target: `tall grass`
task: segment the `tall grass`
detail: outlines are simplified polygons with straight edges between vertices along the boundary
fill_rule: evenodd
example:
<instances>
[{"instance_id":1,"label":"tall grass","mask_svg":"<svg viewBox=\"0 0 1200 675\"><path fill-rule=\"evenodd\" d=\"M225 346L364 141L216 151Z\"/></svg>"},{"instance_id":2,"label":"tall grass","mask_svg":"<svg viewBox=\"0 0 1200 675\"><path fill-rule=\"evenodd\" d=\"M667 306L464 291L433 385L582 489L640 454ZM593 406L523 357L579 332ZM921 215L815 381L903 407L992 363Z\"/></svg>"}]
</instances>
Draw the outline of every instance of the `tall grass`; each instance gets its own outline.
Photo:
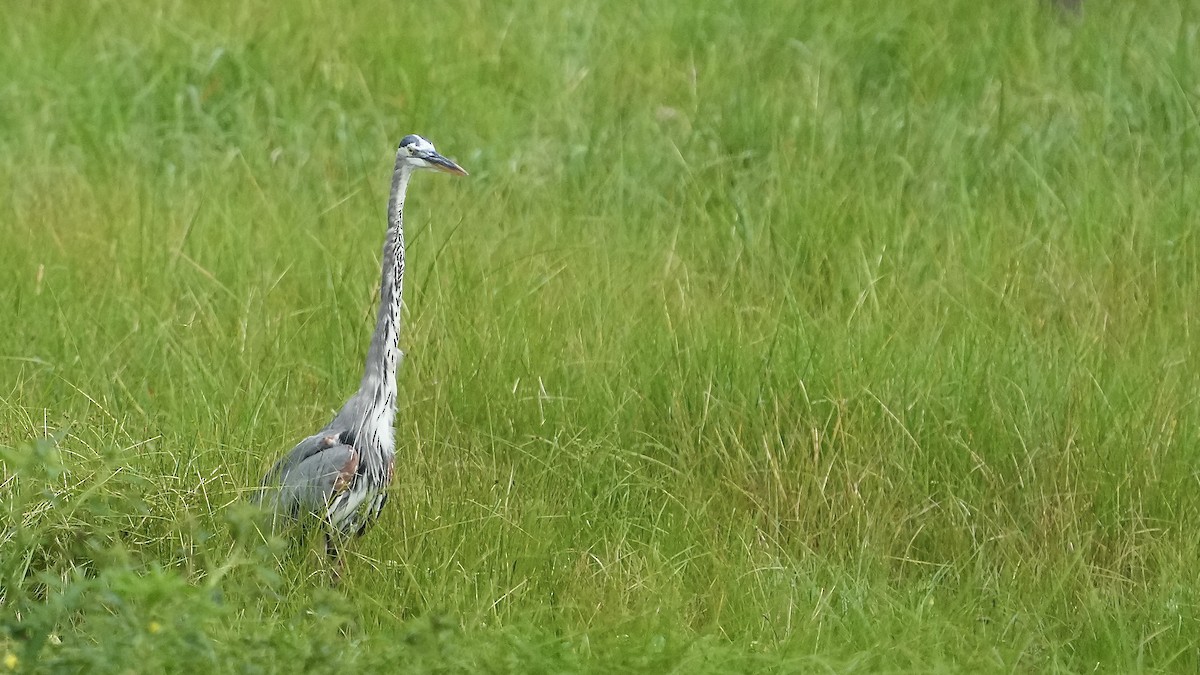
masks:
<instances>
[{"instance_id":1,"label":"tall grass","mask_svg":"<svg viewBox=\"0 0 1200 675\"><path fill-rule=\"evenodd\" d=\"M3 630L0 649L16 668L115 670L407 668L413 670L842 670L1183 670L1200 666L1197 356L1191 339L1200 280L1195 233L1200 143L1199 17L1190 3L1087 3L1081 18L1035 3L693 3L305 3L266 7L234 3L44 3L5 12L0 88L0 308L0 443L3 449ZM278 453L323 423L355 386L371 328L393 143L413 131L473 172L465 181L418 176L406 212L410 239L396 483L384 521L353 549L347 583L330 592L316 552L289 552L256 537L240 500Z\"/></svg>"}]
</instances>

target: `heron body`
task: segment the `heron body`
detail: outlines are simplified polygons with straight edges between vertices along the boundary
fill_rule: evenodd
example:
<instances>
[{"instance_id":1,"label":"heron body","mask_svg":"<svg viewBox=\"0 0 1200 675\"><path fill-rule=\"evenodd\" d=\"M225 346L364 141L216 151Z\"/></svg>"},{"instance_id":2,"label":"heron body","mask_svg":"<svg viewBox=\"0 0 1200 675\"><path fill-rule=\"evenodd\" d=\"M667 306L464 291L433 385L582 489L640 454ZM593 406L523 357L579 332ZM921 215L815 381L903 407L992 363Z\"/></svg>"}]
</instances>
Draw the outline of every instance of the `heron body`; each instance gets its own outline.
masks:
<instances>
[{"instance_id":1,"label":"heron body","mask_svg":"<svg viewBox=\"0 0 1200 675\"><path fill-rule=\"evenodd\" d=\"M466 171L436 152L433 145L417 135L408 135L398 145L388 205L388 225L383 248L379 310L360 386L325 428L303 440L272 466L263 479L257 499L273 513L275 526L316 517L325 526L327 553L337 559L339 543L353 536L361 536L376 522L387 500L387 489L394 475L395 447L394 425L397 396L396 373L402 354L398 345L405 261L403 210L407 188L414 170L433 169L464 176Z\"/></svg>"}]
</instances>

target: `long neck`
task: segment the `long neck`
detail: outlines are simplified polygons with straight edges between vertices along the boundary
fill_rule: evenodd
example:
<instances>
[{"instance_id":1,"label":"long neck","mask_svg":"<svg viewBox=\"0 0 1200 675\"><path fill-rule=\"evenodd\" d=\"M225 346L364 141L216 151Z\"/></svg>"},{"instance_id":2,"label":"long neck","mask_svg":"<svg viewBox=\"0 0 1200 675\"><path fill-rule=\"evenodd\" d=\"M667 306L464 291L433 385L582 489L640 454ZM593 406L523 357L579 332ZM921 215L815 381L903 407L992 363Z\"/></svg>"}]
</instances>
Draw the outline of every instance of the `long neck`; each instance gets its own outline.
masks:
<instances>
[{"instance_id":1,"label":"long neck","mask_svg":"<svg viewBox=\"0 0 1200 675\"><path fill-rule=\"evenodd\" d=\"M374 398L376 403L394 406L396 399L396 371L400 355L398 344L405 260L405 247L403 227L403 210L405 196L411 172L410 168L398 162L393 174L388 210L388 226L382 253L380 303L376 325L366 360L365 370L359 391Z\"/></svg>"}]
</instances>

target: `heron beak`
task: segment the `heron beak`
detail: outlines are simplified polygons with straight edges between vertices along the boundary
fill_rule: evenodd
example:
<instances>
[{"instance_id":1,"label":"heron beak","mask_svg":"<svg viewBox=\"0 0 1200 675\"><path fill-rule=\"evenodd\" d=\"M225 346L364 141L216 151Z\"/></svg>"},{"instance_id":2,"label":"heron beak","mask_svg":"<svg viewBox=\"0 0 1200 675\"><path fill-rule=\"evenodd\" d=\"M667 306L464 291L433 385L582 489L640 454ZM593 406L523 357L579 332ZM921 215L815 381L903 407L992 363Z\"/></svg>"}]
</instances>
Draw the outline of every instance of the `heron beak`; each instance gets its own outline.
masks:
<instances>
[{"instance_id":1,"label":"heron beak","mask_svg":"<svg viewBox=\"0 0 1200 675\"><path fill-rule=\"evenodd\" d=\"M432 167L438 170L455 175L465 176L469 175L467 171L454 162L436 153L431 153L423 158L432 165Z\"/></svg>"}]
</instances>

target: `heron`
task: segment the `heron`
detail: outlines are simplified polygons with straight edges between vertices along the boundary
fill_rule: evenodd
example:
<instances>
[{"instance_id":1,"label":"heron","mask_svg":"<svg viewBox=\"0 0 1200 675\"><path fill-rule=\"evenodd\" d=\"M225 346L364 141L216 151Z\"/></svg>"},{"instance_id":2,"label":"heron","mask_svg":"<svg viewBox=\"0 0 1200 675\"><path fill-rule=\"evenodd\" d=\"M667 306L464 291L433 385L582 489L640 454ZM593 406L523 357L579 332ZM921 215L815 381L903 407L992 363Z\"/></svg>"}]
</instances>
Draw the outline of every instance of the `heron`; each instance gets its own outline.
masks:
<instances>
[{"instance_id":1,"label":"heron","mask_svg":"<svg viewBox=\"0 0 1200 675\"><path fill-rule=\"evenodd\" d=\"M335 584L340 577L343 564L338 552L344 543L366 533L378 519L388 499L388 489L394 476L395 450L394 422L397 410L396 370L403 354L398 345L405 264L403 209L408 186L413 173L426 168L464 177L469 174L462 167L437 152L432 142L412 133L401 140L397 149L387 210L388 222L382 253L382 269L378 315L358 389L324 428L303 440L274 464L263 478L255 500L272 514L272 528L304 521L321 523Z\"/></svg>"}]
</instances>

